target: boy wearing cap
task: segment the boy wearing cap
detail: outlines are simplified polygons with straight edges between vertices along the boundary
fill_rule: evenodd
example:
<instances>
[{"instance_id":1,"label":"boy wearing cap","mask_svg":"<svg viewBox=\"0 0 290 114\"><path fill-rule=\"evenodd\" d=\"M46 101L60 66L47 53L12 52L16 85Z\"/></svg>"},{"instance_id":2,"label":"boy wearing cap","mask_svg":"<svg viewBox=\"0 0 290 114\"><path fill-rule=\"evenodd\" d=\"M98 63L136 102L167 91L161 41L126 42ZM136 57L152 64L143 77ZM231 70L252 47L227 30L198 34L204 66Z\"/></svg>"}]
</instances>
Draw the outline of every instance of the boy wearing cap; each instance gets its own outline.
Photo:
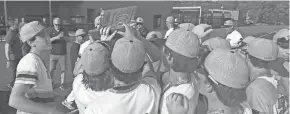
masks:
<instances>
[{"instance_id":1,"label":"boy wearing cap","mask_svg":"<svg viewBox=\"0 0 290 114\"><path fill-rule=\"evenodd\" d=\"M268 66L269 62L276 60L278 55L278 46L272 41L267 39L261 38L257 38L251 42L248 43L247 47L245 47L246 51L246 61L250 70L250 81L252 81L250 85L248 86L246 90L247 94L247 99L250 106L254 109L260 112L263 112L269 114L277 114L277 108L276 104L278 99L277 86L277 80L275 80L275 76L271 74L271 70Z\"/></svg>"},{"instance_id":2,"label":"boy wearing cap","mask_svg":"<svg viewBox=\"0 0 290 114\"><path fill-rule=\"evenodd\" d=\"M73 89L72 91L65 101L62 102L63 105L72 110L73 108L71 105L73 101L75 101L80 114L84 114L84 111L86 107L97 99L102 98L103 92L104 91L111 87L112 87L112 79L110 74L109 76L109 51L105 46L100 43L95 42L86 48L80 61L82 65L83 69L83 72L77 75L74 80L73 85Z\"/></svg>"},{"instance_id":3,"label":"boy wearing cap","mask_svg":"<svg viewBox=\"0 0 290 114\"><path fill-rule=\"evenodd\" d=\"M190 31L186 31L182 29L177 29L172 32L169 36L165 44L163 52L168 62L170 67L168 72L167 72L162 76L163 88L163 92L164 92L161 98L162 99L160 107L161 111L161 114L168 114L168 108L166 105L166 98L169 94L174 93L178 93L182 94L188 98L189 100L189 108L190 106L188 113L189 114L195 113L195 109L197 104L198 94L198 90L196 85L196 81L193 75L192 75L198 64L198 59L200 43L198 37L194 33Z\"/></svg>"},{"instance_id":4,"label":"boy wearing cap","mask_svg":"<svg viewBox=\"0 0 290 114\"><path fill-rule=\"evenodd\" d=\"M30 52L21 59L17 67L17 75L14 86L11 93L9 101L9 105L17 109L17 114L38 114L42 113L53 114L64 114L64 112L57 109L53 106L46 104L47 103L54 102L54 97L51 79L46 68L46 64L42 61L48 56L50 51L52 47L49 40L49 36L45 33L45 29L37 20L32 22L28 23L23 26L20 32L20 38L22 42L26 42L31 48Z\"/></svg>"},{"instance_id":5,"label":"boy wearing cap","mask_svg":"<svg viewBox=\"0 0 290 114\"><path fill-rule=\"evenodd\" d=\"M138 31L134 31L134 29L126 25L125 24L126 31L123 38L117 40L114 46L111 56L111 73L114 78L114 87L110 89L105 91L103 96L95 100L94 103L87 107L85 114L110 114L114 113L125 114L157 114L158 107L160 94L161 89L158 84L154 74L149 70L143 77L142 75L143 67L145 63L145 58L146 54L145 49L140 37L134 35Z\"/></svg>"},{"instance_id":6,"label":"boy wearing cap","mask_svg":"<svg viewBox=\"0 0 290 114\"><path fill-rule=\"evenodd\" d=\"M249 82L249 73L247 65L243 57L236 53L228 49L215 49L207 56L203 65L205 69L206 75L197 75L196 79L197 79L199 91L202 94L207 97L206 104L207 114L252 114L252 112L250 108L245 102L247 99L245 88Z\"/></svg>"},{"instance_id":7,"label":"boy wearing cap","mask_svg":"<svg viewBox=\"0 0 290 114\"><path fill-rule=\"evenodd\" d=\"M86 35L85 31L82 29L78 29L75 34L75 36L76 38L74 43L72 44L70 54L71 65L71 69L73 70L79 54L78 54L80 47L80 46L84 41L84 39Z\"/></svg>"}]
</instances>

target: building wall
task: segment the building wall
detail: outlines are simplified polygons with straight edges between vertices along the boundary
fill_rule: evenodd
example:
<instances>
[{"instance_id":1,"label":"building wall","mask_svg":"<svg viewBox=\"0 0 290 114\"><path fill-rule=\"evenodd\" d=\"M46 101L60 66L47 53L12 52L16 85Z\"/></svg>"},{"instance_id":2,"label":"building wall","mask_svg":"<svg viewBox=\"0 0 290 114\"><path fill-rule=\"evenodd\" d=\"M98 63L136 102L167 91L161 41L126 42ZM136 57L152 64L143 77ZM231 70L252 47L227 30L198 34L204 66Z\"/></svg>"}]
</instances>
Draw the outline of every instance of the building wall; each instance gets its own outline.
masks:
<instances>
[{"instance_id":1,"label":"building wall","mask_svg":"<svg viewBox=\"0 0 290 114\"><path fill-rule=\"evenodd\" d=\"M41 15L48 14L49 12L49 2L47 1L7 1L7 15L14 18L19 18L28 14L31 15ZM4 1L0 1L0 15L4 16ZM57 5L52 5L52 11L56 13Z\"/></svg>"},{"instance_id":2,"label":"building wall","mask_svg":"<svg viewBox=\"0 0 290 114\"><path fill-rule=\"evenodd\" d=\"M140 17L142 17L143 18L145 22L145 26L149 28L147 29L153 29L153 16L156 15L162 15L162 19L163 23L161 26L165 26L165 20L167 16L171 13L173 2L169 1L84 1L81 7L82 9L82 15L87 16L87 9L96 9L97 12L100 12L100 8L103 8L104 10L108 9L112 9L124 7L133 6L138 6L135 16L135 18Z\"/></svg>"},{"instance_id":3,"label":"building wall","mask_svg":"<svg viewBox=\"0 0 290 114\"><path fill-rule=\"evenodd\" d=\"M156 15L162 15L162 27L165 26L165 19L171 12L172 7L174 2L170 1L68 1L70 2L64 1L52 1L52 12L58 14L61 19L65 20L69 20L71 15L72 16L78 15L85 16L87 19L87 9L97 9L95 10L98 14L100 12L100 8L103 8L104 10L108 9L112 9L131 6L138 6L136 13L135 18L140 17L144 18L145 24L145 26L149 29L153 29L153 16ZM40 15L49 14L49 2L47 1L7 1L7 12L8 16L16 18L19 18L27 14L34 15ZM0 15L4 15L4 2L0 0Z\"/></svg>"}]
</instances>

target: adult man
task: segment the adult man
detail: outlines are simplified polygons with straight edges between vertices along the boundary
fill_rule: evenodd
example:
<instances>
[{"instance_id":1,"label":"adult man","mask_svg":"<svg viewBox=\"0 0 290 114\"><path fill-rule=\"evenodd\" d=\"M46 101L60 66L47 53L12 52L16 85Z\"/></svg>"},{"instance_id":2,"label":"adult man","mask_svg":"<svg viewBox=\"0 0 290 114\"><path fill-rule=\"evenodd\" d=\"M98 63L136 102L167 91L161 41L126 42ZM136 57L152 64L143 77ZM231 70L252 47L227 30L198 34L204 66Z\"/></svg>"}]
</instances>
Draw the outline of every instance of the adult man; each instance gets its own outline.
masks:
<instances>
[{"instance_id":1,"label":"adult man","mask_svg":"<svg viewBox=\"0 0 290 114\"><path fill-rule=\"evenodd\" d=\"M245 101L247 100L245 89L249 81L249 71L246 62L240 54L233 52L229 49L223 49L219 48L214 50L206 57L204 65L206 74L205 75L199 74L196 78L198 83L199 91L202 94L207 98L206 104L207 114L252 114L250 107L246 105Z\"/></svg>"},{"instance_id":2,"label":"adult man","mask_svg":"<svg viewBox=\"0 0 290 114\"><path fill-rule=\"evenodd\" d=\"M50 55L50 75L53 79L54 75L54 71L56 70L56 66L58 62L60 64L61 72L61 78L60 89L64 89L64 80L66 69L66 54L67 52L66 41L64 38L64 32L61 28L60 26L61 22L60 18L55 18L53 21L53 27L51 32L50 35L51 38L50 39L52 45L52 49ZM56 86L58 85L53 85Z\"/></svg>"},{"instance_id":3,"label":"adult man","mask_svg":"<svg viewBox=\"0 0 290 114\"><path fill-rule=\"evenodd\" d=\"M226 34L227 34L226 38L230 43L232 47L232 48L236 48L239 47L239 43L242 39L243 38L240 32L236 30L234 26L234 22L231 20L227 20L226 22L225 20L224 26L226 27L225 31L226 29Z\"/></svg>"},{"instance_id":4,"label":"adult man","mask_svg":"<svg viewBox=\"0 0 290 114\"><path fill-rule=\"evenodd\" d=\"M7 64L6 62L7 68L11 68L12 72L13 79L9 86L7 87L13 87L16 76L16 69L19 62L22 57L21 48L21 42L19 38L17 37L18 31L18 24L16 23L14 23L13 26L11 26L5 38L6 42L5 47L5 53L7 60Z\"/></svg>"},{"instance_id":5,"label":"adult man","mask_svg":"<svg viewBox=\"0 0 290 114\"><path fill-rule=\"evenodd\" d=\"M19 24L19 32L22 27L23 26L26 24L24 16L23 18L22 16L21 21Z\"/></svg>"},{"instance_id":6,"label":"adult man","mask_svg":"<svg viewBox=\"0 0 290 114\"><path fill-rule=\"evenodd\" d=\"M139 16L136 20L136 27L137 31L139 31L141 36L144 38L146 38L147 35L149 31L148 30L144 25L144 19L140 17Z\"/></svg>"},{"instance_id":7,"label":"adult man","mask_svg":"<svg viewBox=\"0 0 290 114\"><path fill-rule=\"evenodd\" d=\"M246 59L248 66L250 69L250 81L252 81L250 85L246 88L248 102L252 109L254 109L260 112L266 113L269 114L277 114L277 107L274 105L276 104L278 99L277 86L277 81L275 80L275 76L272 75L271 72L270 68L268 66L269 62L273 61L277 59L278 52L278 48L277 44L270 40L262 38L256 38L250 42L246 42L248 46L246 48L247 56L246 54Z\"/></svg>"},{"instance_id":8,"label":"adult man","mask_svg":"<svg viewBox=\"0 0 290 114\"><path fill-rule=\"evenodd\" d=\"M134 35L134 29L126 25L125 24L126 31L124 37L120 39L116 42L111 55L111 72L114 77L114 87L104 92L104 94L91 105L87 107L85 114L110 114L114 113L125 114L157 114L159 100L161 89L158 84L154 74L152 71L148 71L146 74L142 76L142 72L145 61L146 52L143 44L140 37Z\"/></svg>"},{"instance_id":9,"label":"adult man","mask_svg":"<svg viewBox=\"0 0 290 114\"><path fill-rule=\"evenodd\" d=\"M164 39L167 39L170 33L175 29L174 24L174 17L172 16L170 16L166 18L166 25L168 29L165 35Z\"/></svg>"}]
</instances>

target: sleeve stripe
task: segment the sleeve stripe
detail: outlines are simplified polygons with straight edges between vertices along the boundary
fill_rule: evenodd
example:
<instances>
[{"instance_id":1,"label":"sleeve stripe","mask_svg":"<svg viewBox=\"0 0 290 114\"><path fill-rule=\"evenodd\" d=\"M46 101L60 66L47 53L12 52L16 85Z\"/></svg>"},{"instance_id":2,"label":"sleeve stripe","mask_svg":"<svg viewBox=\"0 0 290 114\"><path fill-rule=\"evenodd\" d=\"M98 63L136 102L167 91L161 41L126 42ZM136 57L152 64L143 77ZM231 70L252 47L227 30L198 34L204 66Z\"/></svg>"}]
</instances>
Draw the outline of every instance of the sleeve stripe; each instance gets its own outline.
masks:
<instances>
[{"instance_id":1,"label":"sleeve stripe","mask_svg":"<svg viewBox=\"0 0 290 114\"><path fill-rule=\"evenodd\" d=\"M19 74L18 73L17 78L23 78L28 79L26 78L31 79L38 80L38 77L35 75L23 74Z\"/></svg>"},{"instance_id":2,"label":"sleeve stripe","mask_svg":"<svg viewBox=\"0 0 290 114\"><path fill-rule=\"evenodd\" d=\"M33 76L38 77L38 76L37 72L25 71L19 71L21 72L17 72L17 76L22 74L25 75L29 75Z\"/></svg>"},{"instance_id":3,"label":"sleeve stripe","mask_svg":"<svg viewBox=\"0 0 290 114\"><path fill-rule=\"evenodd\" d=\"M30 78L26 78L22 77L18 78L17 76L16 80L31 81L36 82L36 79Z\"/></svg>"},{"instance_id":4,"label":"sleeve stripe","mask_svg":"<svg viewBox=\"0 0 290 114\"><path fill-rule=\"evenodd\" d=\"M32 85L36 85L36 82L35 81L31 81L19 80L16 79L15 82L15 84L25 84Z\"/></svg>"}]
</instances>

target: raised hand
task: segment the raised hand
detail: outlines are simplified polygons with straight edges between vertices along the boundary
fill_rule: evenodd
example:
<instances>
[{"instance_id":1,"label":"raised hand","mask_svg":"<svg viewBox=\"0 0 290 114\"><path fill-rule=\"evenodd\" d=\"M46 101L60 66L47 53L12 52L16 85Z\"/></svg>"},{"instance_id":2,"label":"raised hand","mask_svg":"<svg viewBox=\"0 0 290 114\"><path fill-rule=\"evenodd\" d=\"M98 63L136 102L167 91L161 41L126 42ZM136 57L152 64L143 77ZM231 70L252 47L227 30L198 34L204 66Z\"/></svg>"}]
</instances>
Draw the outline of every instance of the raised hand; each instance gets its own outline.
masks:
<instances>
[{"instance_id":1,"label":"raised hand","mask_svg":"<svg viewBox=\"0 0 290 114\"><path fill-rule=\"evenodd\" d=\"M167 96L166 100L167 98L166 102L167 101L166 103L169 114L187 114L188 112L189 106L187 97L181 94L177 93L173 93L171 94L168 96Z\"/></svg>"},{"instance_id":2,"label":"raised hand","mask_svg":"<svg viewBox=\"0 0 290 114\"><path fill-rule=\"evenodd\" d=\"M100 31L101 37L101 41L111 41L114 37L116 35L117 31L114 31L110 36L109 33L111 29L111 27L103 27L105 28L101 28Z\"/></svg>"}]
</instances>

